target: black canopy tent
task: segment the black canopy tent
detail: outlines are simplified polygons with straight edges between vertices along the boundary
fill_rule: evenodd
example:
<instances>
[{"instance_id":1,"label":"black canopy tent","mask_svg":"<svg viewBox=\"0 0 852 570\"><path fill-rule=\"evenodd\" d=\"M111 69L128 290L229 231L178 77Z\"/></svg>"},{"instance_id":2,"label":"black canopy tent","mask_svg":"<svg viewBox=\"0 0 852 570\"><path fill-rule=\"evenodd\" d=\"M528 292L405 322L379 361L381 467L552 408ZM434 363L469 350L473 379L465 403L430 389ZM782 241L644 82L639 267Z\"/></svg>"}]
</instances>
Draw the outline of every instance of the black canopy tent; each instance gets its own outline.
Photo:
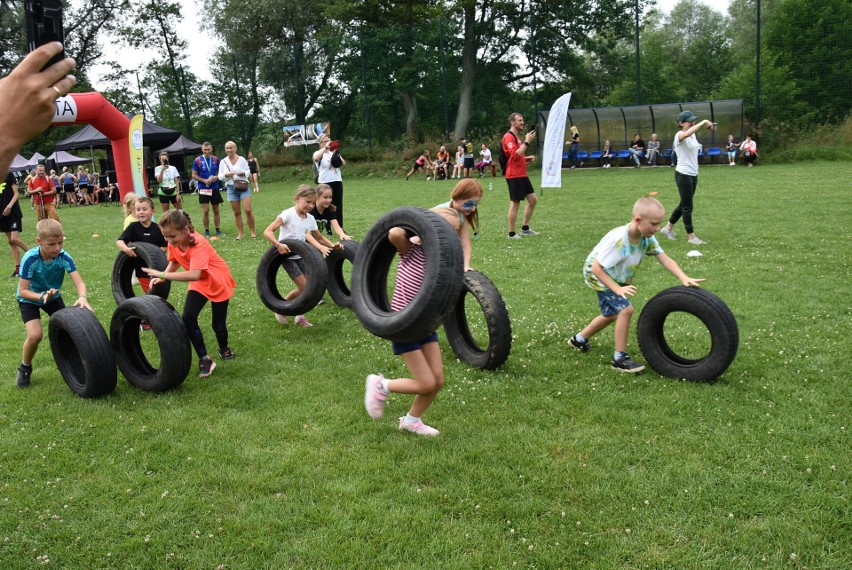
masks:
<instances>
[{"instance_id":1,"label":"black canopy tent","mask_svg":"<svg viewBox=\"0 0 852 570\"><path fill-rule=\"evenodd\" d=\"M166 152L172 155L182 155L198 153L201 149L201 145L192 141L181 134L177 140L168 146L157 151L158 155L161 152Z\"/></svg>"}]
</instances>

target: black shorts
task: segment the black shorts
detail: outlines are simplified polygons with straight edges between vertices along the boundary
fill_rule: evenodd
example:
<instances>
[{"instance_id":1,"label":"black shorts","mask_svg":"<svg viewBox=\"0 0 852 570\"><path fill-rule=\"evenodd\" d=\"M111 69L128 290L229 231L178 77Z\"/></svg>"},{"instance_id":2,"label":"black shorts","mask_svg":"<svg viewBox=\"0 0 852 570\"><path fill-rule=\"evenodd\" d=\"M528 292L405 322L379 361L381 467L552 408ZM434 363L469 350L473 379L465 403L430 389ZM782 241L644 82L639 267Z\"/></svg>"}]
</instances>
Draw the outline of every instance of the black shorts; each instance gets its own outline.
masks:
<instances>
[{"instance_id":1,"label":"black shorts","mask_svg":"<svg viewBox=\"0 0 852 570\"><path fill-rule=\"evenodd\" d=\"M38 305L27 302L19 302L19 307L21 314L22 320L25 324L30 321L40 319L40 310L44 310L46 314L51 315L60 310L66 308L62 297L58 297L53 299L45 305Z\"/></svg>"},{"instance_id":2,"label":"black shorts","mask_svg":"<svg viewBox=\"0 0 852 570\"><path fill-rule=\"evenodd\" d=\"M284 260L282 264L288 275L292 279L296 279L298 276L307 274L307 270L303 260L300 256L291 256Z\"/></svg>"},{"instance_id":3,"label":"black shorts","mask_svg":"<svg viewBox=\"0 0 852 570\"><path fill-rule=\"evenodd\" d=\"M166 203L176 204L177 200L177 193L169 195L158 194L159 202L162 204L168 204Z\"/></svg>"},{"instance_id":4,"label":"black shorts","mask_svg":"<svg viewBox=\"0 0 852 570\"><path fill-rule=\"evenodd\" d=\"M413 165L413 168L415 171L419 169L424 167L425 165L415 162Z\"/></svg>"},{"instance_id":5,"label":"black shorts","mask_svg":"<svg viewBox=\"0 0 852 570\"><path fill-rule=\"evenodd\" d=\"M468 169L473 168L474 168L474 158L472 157L464 157L463 167Z\"/></svg>"},{"instance_id":6,"label":"black shorts","mask_svg":"<svg viewBox=\"0 0 852 570\"><path fill-rule=\"evenodd\" d=\"M68 183L70 184L64 184L63 187L63 191L66 193L70 193L72 194L76 192L75 187L73 183Z\"/></svg>"},{"instance_id":7,"label":"black shorts","mask_svg":"<svg viewBox=\"0 0 852 570\"><path fill-rule=\"evenodd\" d=\"M528 177L521 177L519 178L507 178L506 180L508 185L510 200L519 202L524 200L528 194L534 193L534 189Z\"/></svg>"},{"instance_id":8,"label":"black shorts","mask_svg":"<svg viewBox=\"0 0 852 570\"><path fill-rule=\"evenodd\" d=\"M213 193L209 196L200 193L204 189L199 189L198 194L200 204L206 204L211 203L215 205L220 204L224 201L221 195L220 189L213 189Z\"/></svg>"},{"instance_id":9,"label":"black shorts","mask_svg":"<svg viewBox=\"0 0 852 570\"><path fill-rule=\"evenodd\" d=\"M7 233L15 231L22 232L22 217L10 216L0 216L0 232Z\"/></svg>"}]
</instances>

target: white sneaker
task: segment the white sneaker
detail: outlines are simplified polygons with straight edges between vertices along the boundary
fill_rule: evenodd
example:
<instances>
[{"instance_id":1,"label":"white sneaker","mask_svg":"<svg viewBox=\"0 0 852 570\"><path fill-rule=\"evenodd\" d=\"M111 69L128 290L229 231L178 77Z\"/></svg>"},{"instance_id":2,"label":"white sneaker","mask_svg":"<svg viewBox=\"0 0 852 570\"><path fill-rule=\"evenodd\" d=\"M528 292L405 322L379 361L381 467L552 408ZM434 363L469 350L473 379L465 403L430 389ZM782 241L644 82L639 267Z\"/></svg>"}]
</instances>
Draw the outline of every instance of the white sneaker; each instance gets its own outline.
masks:
<instances>
[{"instance_id":1,"label":"white sneaker","mask_svg":"<svg viewBox=\"0 0 852 570\"><path fill-rule=\"evenodd\" d=\"M523 228L520 232L521 235L528 236L540 235L540 233L531 229L523 230Z\"/></svg>"},{"instance_id":2,"label":"white sneaker","mask_svg":"<svg viewBox=\"0 0 852 570\"><path fill-rule=\"evenodd\" d=\"M399 428L400 430L407 431L420 435L433 437L439 435L439 430L431 427L419 420L414 423L405 423L405 417L400 417Z\"/></svg>"},{"instance_id":3,"label":"white sneaker","mask_svg":"<svg viewBox=\"0 0 852 570\"><path fill-rule=\"evenodd\" d=\"M509 239L522 239L521 235L516 233L516 234L508 236Z\"/></svg>"},{"instance_id":4,"label":"white sneaker","mask_svg":"<svg viewBox=\"0 0 852 570\"><path fill-rule=\"evenodd\" d=\"M696 236L687 240L689 244L697 245L701 245L707 243L703 240L702 240Z\"/></svg>"},{"instance_id":5,"label":"white sneaker","mask_svg":"<svg viewBox=\"0 0 852 570\"><path fill-rule=\"evenodd\" d=\"M677 238L676 237L675 233L671 230L662 229L660 232L661 234L670 240L674 240Z\"/></svg>"}]
</instances>

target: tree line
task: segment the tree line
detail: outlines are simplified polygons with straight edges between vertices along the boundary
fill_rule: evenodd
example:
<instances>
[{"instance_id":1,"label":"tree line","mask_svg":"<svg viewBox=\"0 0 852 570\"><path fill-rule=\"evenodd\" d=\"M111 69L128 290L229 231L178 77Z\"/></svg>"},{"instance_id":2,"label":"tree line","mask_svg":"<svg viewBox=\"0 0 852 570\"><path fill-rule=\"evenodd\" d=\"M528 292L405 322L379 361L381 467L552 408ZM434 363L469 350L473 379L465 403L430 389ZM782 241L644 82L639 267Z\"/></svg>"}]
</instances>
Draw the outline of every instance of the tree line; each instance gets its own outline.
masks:
<instances>
[{"instance_id":1,"label":"tree line","mask_svg":"<svg viewBox=\"0 0 852 570\"><path fill-rule=\"evenodd\" d=\"M758 0L733 0L724 15L695 0L681 0L668 15L658 11L653 0L382 0L306 2L302 0L213 0L197 7L203 15L200 33L220 40L223 47L204 53L189 53L186 40L175 32L184 15L177 0L72 0L65 14L67 52L78 60L79 91L91 90L89 71L95 63L109 66L104 95L124 112L143 112L151 120L195 138L220 144L229 138L263 153L279 150L283 140L280 126L330 120L334 136L365 147L402 152L425 141L491 136L504 129L509 111L520 111L530 118L569 90L574 108L744 98L748 126L767 139L817 124L842 122L849 116L852 84L852 4L845 0L760 0L760 27L757 23ZM0 1L0 71L7 72L22 57L25 43L21 2ZM97 40L105 34L152 55L140 69L127 69L116 54L104 53ZM31 145L42 150L74 130L70 127L54 128ZM193 74L189 62L201 59L216 79L208 82ZM756 100L757 45L760 33L760 100Z\"/></svg>"}]
</instances>

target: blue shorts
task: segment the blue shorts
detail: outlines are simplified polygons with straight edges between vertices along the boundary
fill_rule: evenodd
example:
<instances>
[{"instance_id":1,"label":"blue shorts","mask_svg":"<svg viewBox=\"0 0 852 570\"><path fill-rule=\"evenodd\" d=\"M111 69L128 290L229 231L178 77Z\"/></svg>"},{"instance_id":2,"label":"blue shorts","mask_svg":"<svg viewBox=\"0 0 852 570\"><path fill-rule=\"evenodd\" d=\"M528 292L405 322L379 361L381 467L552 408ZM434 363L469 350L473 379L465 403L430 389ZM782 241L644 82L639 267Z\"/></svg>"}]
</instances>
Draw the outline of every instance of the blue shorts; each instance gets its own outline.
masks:
<instances>
[{"instance_id":1,"label":"blue shorts","mask_svg":"<svg viewBox=\"0 0 852 570\"><path fill-rule=\"evenodd\" d=\"M243 191L236 190L233 186L227 186L227 200L230 202L234 202L242 200L242 199L251 197L252 192L250 187Z\"/></svg>"},{"instance_id":2,"label":"blue shorts","mask_svg":"<svg viewBox=\"0 0 852 570\"><path fill-rule=\"evenodd\" d=\"M612 316L616 315L631 305L629 300L620 296L609 290L604 291L598 291L597 294L602 316Z\"/></svg>"},{"instance_id":3,"label":"blue shorts","mask_svg":"<svg viewBox=\"0 0 852 570\"><path fill-rule=\"evenodd\" d=\"M403 343L392 342L392 347L394 355L399 355L405 353L420 350L424 344L438 341L438 337L437 332L434 332L418 341Z\"/></svg>"}]
</instances>

